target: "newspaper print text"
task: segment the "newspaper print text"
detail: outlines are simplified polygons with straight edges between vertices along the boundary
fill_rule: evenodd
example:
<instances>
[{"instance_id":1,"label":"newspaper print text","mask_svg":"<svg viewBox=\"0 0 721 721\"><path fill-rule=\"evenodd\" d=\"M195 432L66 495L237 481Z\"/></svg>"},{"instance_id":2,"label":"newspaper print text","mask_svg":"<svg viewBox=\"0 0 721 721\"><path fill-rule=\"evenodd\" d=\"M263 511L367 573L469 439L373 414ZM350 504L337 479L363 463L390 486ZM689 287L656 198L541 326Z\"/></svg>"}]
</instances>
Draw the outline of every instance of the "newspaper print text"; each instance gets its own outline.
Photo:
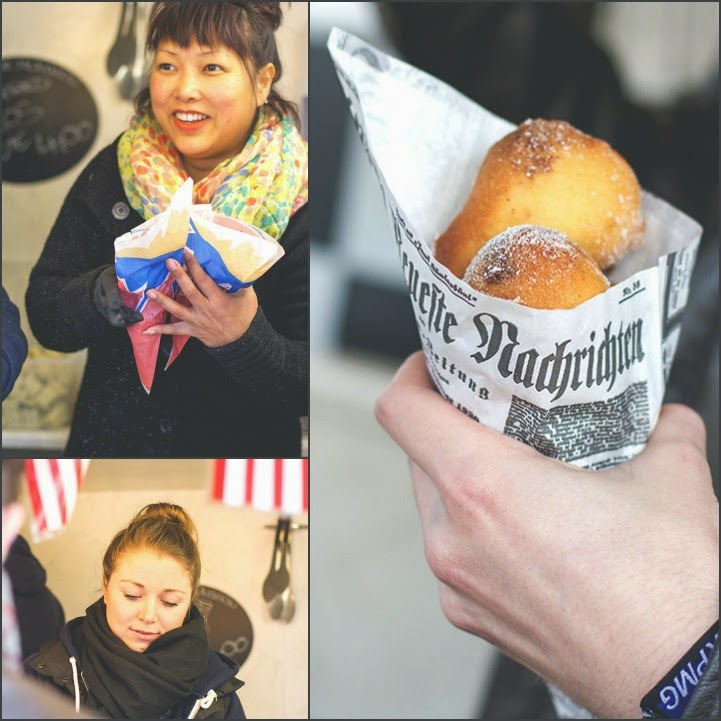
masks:
<instances>
[{"instance_id":1,"label":"newspaper print text","mask_svg":"<svg viewBox=\"0 0 721 721\"><path fill-rule=\"evenodd\" d=\"M560 399L568 389L576 390L583 385L589 388L607 383L608 390L612 389L617 378L636 364L642 362L645 356L643 345L643 322L640 318L627 325L620 321L617 330L612 330L612 322L608 323L599 335L594 329L589 335L589 345L573 349L571 338L555 343L554 351L543 356L536 348L522 348L518 327L511 322L502 320L490 313L483 312L474 316L473 321L479 336L478 351L470 356L479 364L495 359L498 371L505 378L510 378L517 384L551 394L553 401Z\"/></svg>"}]
</instances>

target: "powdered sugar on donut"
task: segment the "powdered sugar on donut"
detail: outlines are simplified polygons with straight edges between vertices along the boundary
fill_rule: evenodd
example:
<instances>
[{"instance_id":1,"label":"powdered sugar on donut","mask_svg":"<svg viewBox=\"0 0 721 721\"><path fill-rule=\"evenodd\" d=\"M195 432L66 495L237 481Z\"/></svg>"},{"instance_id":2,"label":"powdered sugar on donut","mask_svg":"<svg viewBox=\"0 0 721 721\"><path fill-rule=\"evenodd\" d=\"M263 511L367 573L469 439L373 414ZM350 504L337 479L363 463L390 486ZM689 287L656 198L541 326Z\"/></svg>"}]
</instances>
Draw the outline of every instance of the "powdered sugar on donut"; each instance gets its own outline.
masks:
<instances>
[{"instance_id":1,"label":"powdered sugar on donut","mask_svg":"<svg viewBox=\"0 0 721 721\"><path fill-rule=\"evenodd\" d=\"M472 260L463 279L476 290L537 308L570 308L609 287L609 283L589 254L560 231L544 227L526 224L509 228L488 241Z\"/></svg>"}]
</instances>

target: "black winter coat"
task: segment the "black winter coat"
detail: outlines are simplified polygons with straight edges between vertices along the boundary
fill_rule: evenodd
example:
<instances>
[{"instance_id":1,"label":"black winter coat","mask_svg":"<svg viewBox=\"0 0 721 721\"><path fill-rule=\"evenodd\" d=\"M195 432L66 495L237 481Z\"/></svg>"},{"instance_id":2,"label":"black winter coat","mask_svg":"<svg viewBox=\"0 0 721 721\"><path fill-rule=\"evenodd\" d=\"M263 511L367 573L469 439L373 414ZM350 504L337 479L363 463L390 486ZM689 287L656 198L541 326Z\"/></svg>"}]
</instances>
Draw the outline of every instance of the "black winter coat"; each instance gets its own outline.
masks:
<instances>
[{"instance_id":1,"label":"black winter coat","mask_svg":"<svg viewBox=\"0 0 721 721\"><path fill-rule=\"evenodd\" d=\"M166 335L161 344L153 387L148 395L141 386L127 330L114 328L98 313L93 300L93 283L103 269L114 262L114 239L142 223L144 219L127 205L117 163L117 141L94 157L70 190L31 276L25 300L31 329L43 347L70 353L88 347L88 357L65 454L74 457L295 457L300 455L300 417L308 414L309 357L308 352L309 266L308 205L295 213L280 240L286 254L253 285L259 301L259 310L243 338L213 350L192 337L169 369L163 371L172 337Z\"/></svg>"},{"instance_id":2,"label":"black winter coat","mask_svg":"<svg viewBox=\"0 0 721 721\"><path fill-rule=\"evenodd\" d=\"M11 582L21 641L23 657L27 657L36 652L44 645L56 639L65 622L64 611L59 601L46 585L47 574L40 562L33 554L28 543L22 536L17 536L10 548L4 565Z\"/></svg>"},{"instance_id":3,"label":"black winter coat","mask_svg":"<svg viewBox=\"0 0 721 721\"><path fill-rule=\"evenodd\" d=\"M245 684L234 677L240 667L235 661L211 649L209 653L207 670L195 686L192 695L169 710L161 718L174 719L188 718L199 699L208 698L209 692L214 691L216 695L206 709L201 706L195 710L194 719L246 719L242 705L235 691ZM61 631L59 640L47 645L39 652L25 660L25 669L28 674L44 684L50 684L75 700L78 693L79 708L107 714L92 695L92 689L87 689L79 662L75 675L69 659L73 657L77 661L79 657L72 640L72 628L83 621L82 616L67 623Z\"/></svg>"}]
</instances>

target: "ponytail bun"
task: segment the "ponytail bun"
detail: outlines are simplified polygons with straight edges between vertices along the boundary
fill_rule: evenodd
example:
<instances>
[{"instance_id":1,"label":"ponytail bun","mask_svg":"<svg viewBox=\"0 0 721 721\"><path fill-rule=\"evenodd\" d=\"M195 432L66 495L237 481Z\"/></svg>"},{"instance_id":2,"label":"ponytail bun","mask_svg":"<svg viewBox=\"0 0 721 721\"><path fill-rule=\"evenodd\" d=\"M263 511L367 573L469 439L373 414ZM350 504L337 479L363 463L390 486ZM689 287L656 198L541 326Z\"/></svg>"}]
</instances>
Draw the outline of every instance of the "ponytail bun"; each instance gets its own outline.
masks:
<instances>
[{"instance_id":1,"label":"ponytail bun","mask_svg":"<svg viewBox=\"0 0 721 721\"><path fill-rule=\"evenodd\" d=\"M279 2L249 2L245 4L246 9L255 11L261 19L270 25L274 32L281 26L283 15Z\"/></svg>"},{"instance_id":2,"label":"ponytail bun","mask_svg":"<svg viewBox=\"0 0 721 721\"><path fill-rule=\"evenodd\" d=\"M164 502L147 505L136 514L131 523L147 518L151 518L165 523L178 525L197 543L198 537L195 525L190 517L181 506L175 504Z\"/></svg>"}]
</instances>

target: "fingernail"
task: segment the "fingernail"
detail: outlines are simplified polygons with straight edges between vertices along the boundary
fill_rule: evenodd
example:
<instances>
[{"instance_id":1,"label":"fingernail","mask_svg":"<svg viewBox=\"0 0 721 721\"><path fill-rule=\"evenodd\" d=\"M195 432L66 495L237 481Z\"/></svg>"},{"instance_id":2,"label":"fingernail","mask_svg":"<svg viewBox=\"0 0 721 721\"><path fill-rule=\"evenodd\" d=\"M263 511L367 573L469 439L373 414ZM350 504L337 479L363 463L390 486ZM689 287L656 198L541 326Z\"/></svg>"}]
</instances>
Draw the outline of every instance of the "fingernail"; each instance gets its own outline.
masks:
<instances>
[{"instance_id":1,"label":"fingernail","mask_svg":"<svg viewBox=\"0 0 721 721\"><path fill-rule=\"evenodd\" d=\"M154 300L155 299L157 294L156 293L154 290L150 290L146 292L146 296L152 300Z\"/></svg>"},{"instance_id":2,"label":"fingernail","mask_svg":"<svg viewBox=\"0 0 721 721\"><path fill-rule=\"evenodd\" d=\"M144 335L154 335L155 333L153 329L147 329L141 332Z\"/></svg>"},{"instance_id":3,"label":"fingernail","mask_svg":"<svg viewBox=\"0 0 721 721\"><path fill-rule=\"evenodd\" d=\"M174 270L180 267L180 264L175 260L171 258L169 258L166 262L166 267L170 269L170 270Z\"/></svg>"},{"instance_id":4,"label":"fingernail","mask_svg":"<svg viewBox=\"0 0 721 721\"><path fill-rule=\"evenodd\" d=\"M184 259L188 259L192 257L192 254L189 249L185 248L183 252L183 255Z\"/></svg>"}]
</instances>

